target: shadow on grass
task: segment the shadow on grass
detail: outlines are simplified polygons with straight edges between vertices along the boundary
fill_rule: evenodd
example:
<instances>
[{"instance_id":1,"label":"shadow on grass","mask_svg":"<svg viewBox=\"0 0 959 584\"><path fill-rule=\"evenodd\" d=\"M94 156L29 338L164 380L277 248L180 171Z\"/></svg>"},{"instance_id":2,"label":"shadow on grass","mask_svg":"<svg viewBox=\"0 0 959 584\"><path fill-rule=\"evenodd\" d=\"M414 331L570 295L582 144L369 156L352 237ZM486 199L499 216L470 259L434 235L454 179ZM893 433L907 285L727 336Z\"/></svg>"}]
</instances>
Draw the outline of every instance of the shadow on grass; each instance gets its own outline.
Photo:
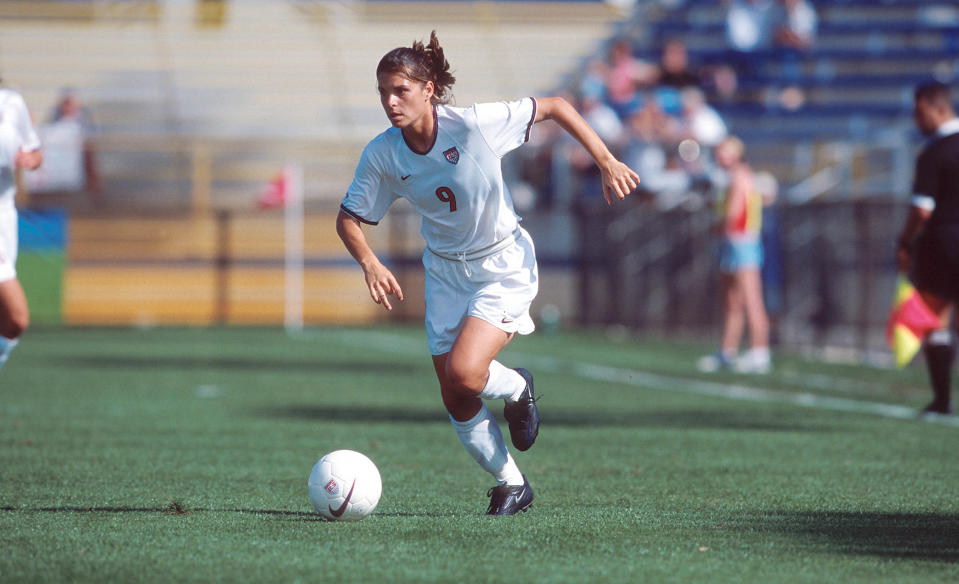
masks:
<instances>
[{"instance_id":1,"label":"shadow on grass","mask_svg":"<svg viewBox=\"0 0 959 584\"><path fill-rule=\"evenodd\" d=\"M835 431L835 427L819 421L805 420L797 415L785 420L781 414L751 408L744 410L728 410L718 409L686 410L609 411L557 409L541 407L540 414L543 427L594 428L649 428L710 429L744 431L791 432L816 432ZM319 421L377 423L449 423L446 412L438 406L434 409L419 409L398 407L289 405L258 409L257 414L261 416ZM502 424L501 409L498 404L489 405Z\"/></svg>"},{"instance_id":2,"label":"shadow on grass","mask_svg":"<svg viewBox=\"0 0 959 584\"><path fill-rule=\"evenodd\" d=\"M196 513L231 513L251 515L262 515L286 517L301 521L328 523L329 520L315 512L263 509L235 509L185 508L178 512L171 512L170 507L136 507L102 506L88 507L76 506L40 507L24 507L0 506L0 513L73 513L77 514L98 513L127 514L147 514L179 516L187 516ZM400 512L377 512L376 516L397 518L434 517L454 517L456 513Z\"/></svg>"},{"instance_id":3,"label":"shadow on grass","mask_svg":"<svg viewBox=\"0 0 959 584\"><path fill-rule=\"evenodd\" d=\"M181 511L172 512L169 506L163 507L140 507L98 506L89 507L79 506L33 507L24 507L2 506L0 512L27 513L41 512L46 513L108 513L123 514L132 513L174 515L188 515L194 513L234 513L258 515L286 516L300 518L314 518L319 517L316 513L284 510L227 509L191 508L184 507Z\"/></svg>"},{"instance_id":4,"label":"shadow on grass","mask_svg":"<svg viewBox=\"0 0 959 584\"><path fill-rule=\"evenodd\" d=\"M820 551L849 555L867 555L888 558L915 559L959 563L959 513L858 513L845 511L799 512L781 511L747 517L743 527L752 531L783 533Z\"/></svg>"},{"instance_id":5,"label":"shadow on grass","mask_svg":"<svg viewBox=\"0 0 959 584\"><path fill-rule=\"evenodd\" d=\"M73 368L161 370L160 369L191 370L203 369L212 370L262 371L266 370L326 373L331 372L356 373L373 372L392 376L415 373L418 369L414 366L391 362L372 363L368 360L356 361L315 361L264 359L254 359L235 357L159 356L142 356L89 355L51 358L43 362L48 366L63 366Z\"/></svg>"}]
</instances>

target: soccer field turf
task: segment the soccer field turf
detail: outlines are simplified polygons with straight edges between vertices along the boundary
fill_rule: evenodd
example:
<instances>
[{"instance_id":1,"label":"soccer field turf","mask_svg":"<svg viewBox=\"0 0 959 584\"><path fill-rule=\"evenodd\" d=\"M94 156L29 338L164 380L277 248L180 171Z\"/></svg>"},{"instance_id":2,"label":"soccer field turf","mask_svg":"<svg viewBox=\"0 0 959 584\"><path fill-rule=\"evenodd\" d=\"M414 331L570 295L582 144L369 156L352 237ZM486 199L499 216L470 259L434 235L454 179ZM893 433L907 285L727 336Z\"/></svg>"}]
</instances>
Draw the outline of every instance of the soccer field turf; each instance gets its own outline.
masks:
<instances>
[{"instance_id":1,"label":"soccer field turf","mask_svg":"<svg viewBox=\"0 0 959 584\"><path fill-rule=\"evenodd\" d=\"M959 578L959 424L920 422L911 414L930 397L922 366L899 371L825 364L779 355L769 376L699 375L691 365L707 345L618 340L588 333L519 338L500 356L506 366L527 366L534 374L543 424L535 447L515 457L537 493L533 509L515 517L484 517L491 480L466 454L445 415L420 326L369 329L311 329L293 338L275 329L40 329L29 332L0 374L0 581L7 582L865 582L956 582ZM384 492L374 515L357 523L325 523L312 509L305 485L312 466L322 454L342 447L364 452L380 467Z\"/></svg>"}]
</instances>

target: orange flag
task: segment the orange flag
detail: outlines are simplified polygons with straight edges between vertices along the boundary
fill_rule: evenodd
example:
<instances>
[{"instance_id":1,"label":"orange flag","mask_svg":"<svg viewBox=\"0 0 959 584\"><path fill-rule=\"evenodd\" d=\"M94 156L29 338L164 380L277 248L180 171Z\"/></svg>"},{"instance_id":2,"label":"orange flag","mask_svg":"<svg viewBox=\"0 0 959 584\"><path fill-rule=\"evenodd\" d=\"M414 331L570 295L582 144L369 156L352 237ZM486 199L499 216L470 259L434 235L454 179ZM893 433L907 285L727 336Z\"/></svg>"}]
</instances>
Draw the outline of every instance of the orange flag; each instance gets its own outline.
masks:
<instances>
[{"instance_id":1,"label":"orange flag","mask_svg":"<svg viewBox=\"0 0 959 584\"><path fill-rule=\"evenodd\" d=\"M941 327L939 319L935 313L924 303L918 292L905 276L900 274L897 280L896 293L887 324L886 331L887 342L894 355L897 367L903 367L911 361L920 348L925 338L928 333Z\"/></svg>"}]
</instances>

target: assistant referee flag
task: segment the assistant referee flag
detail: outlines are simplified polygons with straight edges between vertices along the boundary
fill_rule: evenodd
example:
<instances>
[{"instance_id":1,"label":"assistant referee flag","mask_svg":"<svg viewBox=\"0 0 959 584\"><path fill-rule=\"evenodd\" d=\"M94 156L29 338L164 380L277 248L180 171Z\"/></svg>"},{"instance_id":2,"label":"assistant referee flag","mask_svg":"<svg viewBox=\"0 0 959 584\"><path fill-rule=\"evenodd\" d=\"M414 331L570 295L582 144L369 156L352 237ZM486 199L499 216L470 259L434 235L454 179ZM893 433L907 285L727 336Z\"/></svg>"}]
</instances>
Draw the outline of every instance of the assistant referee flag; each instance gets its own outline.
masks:
<instances>
[{"instance_id":1,"label":"assistant referee flag","mask_svg":"<svg viewBox=\"0 0 959 584\"><path fill-rule=\"evenodd\" d=\"M918 292L905 275L900 274L897 281L896 293L887 324L886 330L887 342L894 355L896 366L901 368L910 362L921 347L923 341L928 333L941 327L938 317L923 301Z\"/></svg>"}]
</instances>

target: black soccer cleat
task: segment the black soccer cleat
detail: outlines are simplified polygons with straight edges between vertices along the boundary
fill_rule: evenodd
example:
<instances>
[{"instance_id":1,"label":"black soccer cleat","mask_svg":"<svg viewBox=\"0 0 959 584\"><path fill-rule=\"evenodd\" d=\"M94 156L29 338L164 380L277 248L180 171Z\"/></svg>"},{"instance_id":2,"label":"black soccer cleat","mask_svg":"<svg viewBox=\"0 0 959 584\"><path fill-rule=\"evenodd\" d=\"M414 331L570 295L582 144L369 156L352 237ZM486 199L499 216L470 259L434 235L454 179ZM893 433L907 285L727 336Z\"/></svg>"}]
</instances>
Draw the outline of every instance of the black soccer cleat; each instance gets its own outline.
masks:
<instances>
[{"instance_id":1,"label":"black soccer cleat","mask_svg":"<svg viewBox=\"0 0 959 584\"><path fill-rule=\"evenodd\" d=\"M502 485L491 488L486 495L491 498L486 515L510 515L526 511L531 507L534 496L530 485L524 474L524 484L519 486L512 485Z\"/></svg>"},{"instance_id":2,"label":"black soccer cleat","mask_svg":"<svg viewBox=\"0 0 959 584\"><path fill-rule=\"evenodd\" d=\"M507 402L504 408L504 416L508 422L512 443L519 451L526 451L533 445L538 434L540 420L535 402L532 373L523 368L514 369L526 380L526 386L519 400L512 402Z\"/></svg>"},{"instance_id":3,"label":"black soccer cleat","mask_svg":"<svg viewBox=\"0 0 959 584\"><path fill-rule=\"evenodd\" d=\"M954 414L953 409L949 403L944 403L934 400L920 412L920 417L927 417L946 416Z\"/></svg>"}]
</instances>

